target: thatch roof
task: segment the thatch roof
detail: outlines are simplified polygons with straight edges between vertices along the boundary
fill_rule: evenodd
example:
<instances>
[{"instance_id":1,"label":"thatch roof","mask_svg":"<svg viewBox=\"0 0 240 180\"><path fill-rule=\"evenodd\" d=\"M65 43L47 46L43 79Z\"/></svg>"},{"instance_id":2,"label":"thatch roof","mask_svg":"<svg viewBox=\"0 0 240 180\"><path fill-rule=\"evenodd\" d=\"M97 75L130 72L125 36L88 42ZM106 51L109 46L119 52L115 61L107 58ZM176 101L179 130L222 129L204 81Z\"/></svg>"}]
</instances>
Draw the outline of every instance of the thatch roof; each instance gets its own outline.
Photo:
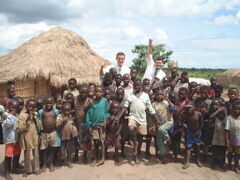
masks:
<instances>
[{"instance_id":1,"label":"thatch roof","mask_svg":"<svg viewBox=\"0 0 240 180\"><path fill-rule=\"evenodd\" d=\"M0 82L3 83L11 80L15 80L36 79L42 77L48 80L49 79L51 84L56 87L59 87L67 83L69 78L74 77L81 83L86 82L84 83L92 82L99 83L99 70L101 65L108 60L99 56L92 50L90 48L85 40L77 34L69 30L64 29L60 27L56 27L33 38L8 54L4 56L0 56Z\"/></svg>"},{"instance_id":2,"label":"thatch roof","mask_svg":"<svg viewBox=\"0 0 240 180\"><path fill-rule=\"evenodd\" d=\"M217 75L218 81L221 84L225 86L227 86L231 84L239 85L240 83L240 68L233 68L235 69L230 69L221 74Z\"/></svg>"}]
</instances>

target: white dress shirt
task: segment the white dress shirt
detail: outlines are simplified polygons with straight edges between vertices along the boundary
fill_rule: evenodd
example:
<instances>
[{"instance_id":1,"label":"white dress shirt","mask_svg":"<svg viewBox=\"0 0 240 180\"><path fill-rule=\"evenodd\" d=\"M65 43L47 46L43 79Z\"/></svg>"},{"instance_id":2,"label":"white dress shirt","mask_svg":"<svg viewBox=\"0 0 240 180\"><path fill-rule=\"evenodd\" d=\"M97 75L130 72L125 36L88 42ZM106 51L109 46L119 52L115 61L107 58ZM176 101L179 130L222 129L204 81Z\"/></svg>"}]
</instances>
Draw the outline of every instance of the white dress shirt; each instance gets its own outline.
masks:
<instances>
[{"instance_id":1,"label":"white dress shirt","mask_svg":"<svg viewBox=\"0 0 240 180\"><path fill-rule=\"evenodd\" d=\"M109 71L112 67L116 68L118 74L124 75L125 74L130 74L130 70L129 67L122 65L121 67L117 65L119 64L113 64L115 65L110 65L104 68L103 70L104 74L108 72L109 72Z\"/></svg>"},{"instance_id":2,"label":"white dress shirt","mask_svg":"<svg viewBox=\"0 0 240 180\"><path fill-rule=\"evenodd\" d=\"M151 81L155 79L153 78L156 77L159 79L160 83L165 76L166 78L166 74L161 70L163 69L158 69L155 77L156 66L155 68L155 63L153 59L151 53L147 59L147 66L144 74L143 79L146 78L150 79Z\"/></svg>"}]
</instances>

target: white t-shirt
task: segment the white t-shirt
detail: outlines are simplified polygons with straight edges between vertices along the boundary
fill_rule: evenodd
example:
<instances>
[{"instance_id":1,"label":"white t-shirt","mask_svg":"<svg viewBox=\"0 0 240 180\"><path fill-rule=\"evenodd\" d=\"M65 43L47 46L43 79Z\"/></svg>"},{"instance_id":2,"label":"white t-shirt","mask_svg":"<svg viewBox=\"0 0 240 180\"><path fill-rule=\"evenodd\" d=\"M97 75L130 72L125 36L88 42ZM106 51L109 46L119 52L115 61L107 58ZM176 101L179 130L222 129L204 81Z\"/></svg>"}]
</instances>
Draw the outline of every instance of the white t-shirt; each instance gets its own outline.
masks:
<instances>
[{"instance_id":1,"label":"white t-shirt","mask_svg":"<svg viewBox=\"0 0 240 180\"><path fill-rule=\"evenodd\" d=\"M129 94L125 102L124 107L128 108L129 106L130 108L129 119L131 119L135 120L139 123L143 125L147 125L146 114L146 110L148 109L151 115L155 114L156 113L153 107L152 106L149 96L149 95L144 92L142 92L136 96L136 95L132 93Z\"/></svg>"},{"instance_id":2,"label":"white t-shirt","mask_svg":"<svg viewBox=\"0 0 240 180\"><path fill-rule=\"evenodd\" d=\"M150 79L152 81L154 77L155 71L156 69L154 61L151 54L150 55L147 59L147 67L144 74L143 79L146 78ZM159 69L157 72L156 77L159 79L160 83L165 76L166 78L166 74L161 70L163 69Z\"/></svg>"},{"instance_id":3,"label":"white t-shirt","mask_svg":"<svg viewBox=\"0 0 240 180\"><path fill-rule=\"evenodd\" d=\"M128 67L124 65L120 66L122 67L118 66L118 64L114 64L116 65L110 65L104 68L103 70L104 74L108 72L109 72L110 69L114 67L115 68L116 68L118 74L124 75L125 74L130 74L130 70L129 67Z\"/></svg>"}]
</instances>

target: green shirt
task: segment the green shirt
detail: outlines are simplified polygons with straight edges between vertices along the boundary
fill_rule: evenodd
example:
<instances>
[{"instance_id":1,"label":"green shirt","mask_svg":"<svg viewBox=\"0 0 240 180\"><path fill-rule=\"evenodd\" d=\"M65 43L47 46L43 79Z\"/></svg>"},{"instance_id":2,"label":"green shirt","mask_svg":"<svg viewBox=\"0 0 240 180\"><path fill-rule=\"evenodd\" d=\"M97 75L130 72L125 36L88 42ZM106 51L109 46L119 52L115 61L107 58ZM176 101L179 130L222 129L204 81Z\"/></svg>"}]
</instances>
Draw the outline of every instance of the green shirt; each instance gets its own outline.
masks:
<instances>
[{"instance_id":1,"label":"green shirt","mask_svg":"<svg viewBox=\"0 0 240 180\"><path fill-rule=\"evenodd\" d=\"M104 123L105 119L109 117L109 112L108 114L109 107L107 99L103 98L101 98L94 104L89 107L86 114L86 120L84 125L84 129L86 130L90 128L95 126L102 125Z\"/></svg>"}]
</instances>

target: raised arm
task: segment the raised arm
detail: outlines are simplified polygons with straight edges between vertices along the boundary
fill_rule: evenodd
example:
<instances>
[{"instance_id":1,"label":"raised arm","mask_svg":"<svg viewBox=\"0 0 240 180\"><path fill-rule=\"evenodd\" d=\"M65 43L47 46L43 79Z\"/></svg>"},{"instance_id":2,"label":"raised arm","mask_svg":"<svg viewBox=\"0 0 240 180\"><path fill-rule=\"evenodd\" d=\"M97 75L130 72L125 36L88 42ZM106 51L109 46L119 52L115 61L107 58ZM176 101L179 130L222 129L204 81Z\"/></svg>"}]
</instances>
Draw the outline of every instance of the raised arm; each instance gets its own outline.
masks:
<instances>
[{"instance_id":1,"label":"raised arm","mask_svg":"<svg viewBox=\"0 0 240 180\"><path fill-rule=\"evenodd\" d=\"M153 39L149 39L148 43L147 56L149 59L150 55L152 55L152 45Z\"/></svg>"}]
</instances>

